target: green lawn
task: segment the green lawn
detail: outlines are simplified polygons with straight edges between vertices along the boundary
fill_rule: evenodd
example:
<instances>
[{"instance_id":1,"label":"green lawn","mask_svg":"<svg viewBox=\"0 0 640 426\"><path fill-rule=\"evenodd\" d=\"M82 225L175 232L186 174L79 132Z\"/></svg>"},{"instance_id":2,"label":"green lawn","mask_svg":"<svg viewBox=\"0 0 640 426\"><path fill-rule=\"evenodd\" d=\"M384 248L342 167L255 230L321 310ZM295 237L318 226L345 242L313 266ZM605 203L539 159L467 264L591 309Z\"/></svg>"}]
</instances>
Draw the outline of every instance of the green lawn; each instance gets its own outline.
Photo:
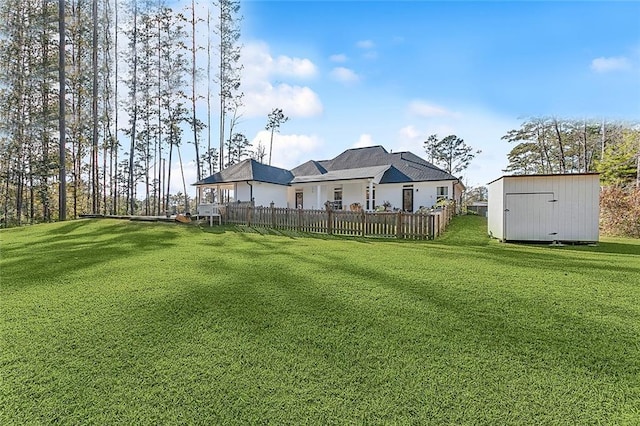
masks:
<instances>
[{"instance_id":1,"label":"green lawn","mask_svg":"<svg viewBox=\"0 0 640 426\"><path fill-rule=\"evenodd\" d=\"M218 228L102 220L81 220L1 231L0 340L0 424L476 424L640 424L640 240L604 239L598 247L578 246L554 247L502 244L488 239L483 218L457 217L445 235L436 241L416 242L310 237Z\"/></svg>"}]
</instances>

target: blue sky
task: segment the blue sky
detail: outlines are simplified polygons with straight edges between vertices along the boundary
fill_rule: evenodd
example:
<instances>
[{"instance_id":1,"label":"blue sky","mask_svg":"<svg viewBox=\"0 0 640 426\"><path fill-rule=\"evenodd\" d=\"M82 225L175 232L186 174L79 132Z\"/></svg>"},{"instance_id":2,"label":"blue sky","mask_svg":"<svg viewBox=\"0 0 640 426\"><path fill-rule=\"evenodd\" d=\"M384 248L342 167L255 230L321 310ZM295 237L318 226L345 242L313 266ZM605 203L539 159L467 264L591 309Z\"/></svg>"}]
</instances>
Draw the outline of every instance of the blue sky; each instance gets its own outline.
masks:
<instances>
[{"instance_id":1,"label":"blue sky","mask_svg":"<svg viewBox=\"0 0 640 426\"><path fill-rule=\"evenodd\" d=\"M242 3L243 85L246 106L240 129L254 142L268 143L268 135L263 129L268 111L280 106L291 120L284 124L274 143L273 165L290 168L310 159L328 159L351 147L379 144L392 151L409 150L424 157L422 142L433 132L443 137L454 133L482 152L465 172L465 182L472 186L482 185L502 175L510 145L499 138L520 124L526 115L552 115L575 118L640 119L640 2L460 1L246 1Z\"/></svg>"}]
</instances>

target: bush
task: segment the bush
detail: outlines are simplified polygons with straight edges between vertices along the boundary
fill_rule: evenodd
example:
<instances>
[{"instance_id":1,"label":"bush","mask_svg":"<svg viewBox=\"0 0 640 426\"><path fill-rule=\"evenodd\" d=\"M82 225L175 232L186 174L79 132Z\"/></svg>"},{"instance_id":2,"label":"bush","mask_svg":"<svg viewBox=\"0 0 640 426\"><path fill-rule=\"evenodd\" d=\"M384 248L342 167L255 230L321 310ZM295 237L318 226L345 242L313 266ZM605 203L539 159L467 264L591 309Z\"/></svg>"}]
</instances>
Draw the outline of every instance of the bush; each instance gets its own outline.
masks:
<instances>
[{"instance_id":1,"label":"bush","mask_svg":"<svg viewBox=\"0 0 640 426\"><path fill-rule=\"evenodd\" d=\"M600 226L603 233L611 235L625 236L637 238L640 238L640 188L632 187L627 188L616 186L611 186L603 189L600 196Z\"/></svg>"}]
</instances>

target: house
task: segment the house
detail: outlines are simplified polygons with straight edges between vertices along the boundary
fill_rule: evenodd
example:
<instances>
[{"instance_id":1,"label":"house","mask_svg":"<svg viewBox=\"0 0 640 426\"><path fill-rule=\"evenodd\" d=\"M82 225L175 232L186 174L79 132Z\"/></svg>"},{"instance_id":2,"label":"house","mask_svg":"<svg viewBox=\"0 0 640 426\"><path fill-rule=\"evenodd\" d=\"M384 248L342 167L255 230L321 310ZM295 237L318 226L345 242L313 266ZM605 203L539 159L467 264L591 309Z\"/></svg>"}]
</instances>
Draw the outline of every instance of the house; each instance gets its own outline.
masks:
<instances>
[{"instance_id":1,"label":"house","mask_svg":"<svg viewBox=\"0 0 640 426\"><path fill-rule=\"evenodd\" d=\"M378 206L385 204L397 209L414 212L423 207L432 207L441 199L455 200L459 203L464 186L459 179L410 152L389 153L381 145L362 148L348 149L333 159L318 161L312 160L288 170L262 164L252 160L245 160L195 183L199 191L201 200L206 200L205 190L216 188L215 194L232 193L234 201L252 201L256 205L296 208L311 209L323 209L326 202L330 202L334 209L347 209L354 204L359 204L364 210L373 210Z\"/></svg>"},{"instance_id":2,"label":"house","mask_svg":"<svg viewBox=\"0 0 640 426\"><path fill-rule=\"evenodd\" d=\"M579 242L597 242L599 238L599 175L595 173L582 174L526 175L504 176L488 183L488 234L502 241Z\"/></svg>"}]
</instances>

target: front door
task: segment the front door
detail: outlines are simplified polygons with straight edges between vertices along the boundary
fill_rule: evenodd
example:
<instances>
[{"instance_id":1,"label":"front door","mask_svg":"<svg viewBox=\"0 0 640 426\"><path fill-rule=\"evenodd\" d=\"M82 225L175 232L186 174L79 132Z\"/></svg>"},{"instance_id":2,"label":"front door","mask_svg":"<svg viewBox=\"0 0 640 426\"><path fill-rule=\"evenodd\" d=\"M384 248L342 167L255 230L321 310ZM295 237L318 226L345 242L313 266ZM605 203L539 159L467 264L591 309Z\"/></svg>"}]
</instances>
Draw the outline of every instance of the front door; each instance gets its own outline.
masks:
<instances>
[{"instance_id":1,"label":"front door","mask_svg":"<svg viewBox=\"0 0 640 426\"><path fill-rule=\"evenodd\" d=\"M302 209L303 207L303 192L301 191L295 193L295 200L296 208Z\"/></svg>"},{"instance_id":2,"label":"front door","mask_svg":"<svg viewBox=\"0 0 640 426\"><path fill-rule=\"evenodd\" d=\"M404 211L413 212L413 188L403 188L403 209Z\"/></svg>"}]
</instances>

